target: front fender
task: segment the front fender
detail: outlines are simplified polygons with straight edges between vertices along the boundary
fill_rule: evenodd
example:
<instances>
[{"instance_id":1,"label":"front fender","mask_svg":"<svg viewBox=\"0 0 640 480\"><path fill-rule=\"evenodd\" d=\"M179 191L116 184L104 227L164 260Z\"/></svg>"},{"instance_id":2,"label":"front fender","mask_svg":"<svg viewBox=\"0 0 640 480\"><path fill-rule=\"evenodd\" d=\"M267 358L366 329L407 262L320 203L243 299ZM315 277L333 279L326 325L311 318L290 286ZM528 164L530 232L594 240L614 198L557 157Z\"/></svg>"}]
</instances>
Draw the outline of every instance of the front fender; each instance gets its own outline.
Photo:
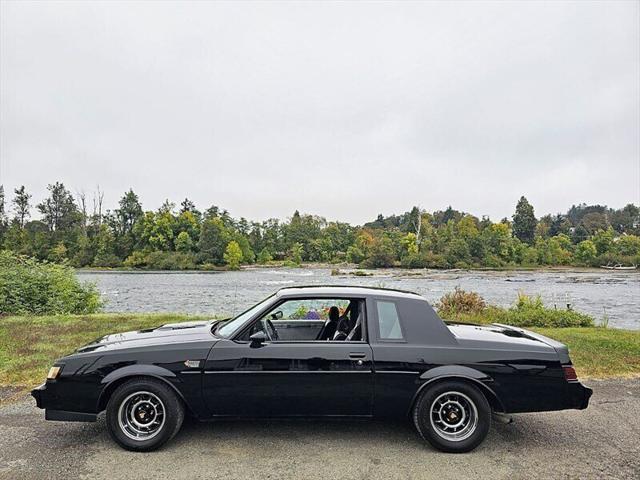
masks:
<instances>
[{"instance_id":1,"label":"front fender","mask_svg":"<svg viewBox=\"0 0 640 480\"><path fill-rule=\"evenodd\" d=\"M480 371L470 367L459 365L448 365L435 367L422 373L419 378L420 385L415 394L410 405L409 414L412 410L422 391L430 385L438 381L450 379L454 380L456 379L468 381L478 386L485 395L491 406L496 411L505 411L503 403L491 387L490 384L494 381L492 377Z\"/></svg>"},{"instance_id":2,"label":"front fender","mask_svg":"<svg viewBox=\"0 0 640 480\"><path fill-rule=\"evenodd\" d=\"M187 404L182 393L176 386L180 381L175 373L165 368L156 365L138 364L126 366L113 371L104 377L101 381L101 392L98 399L97 408L97 412L102 411L106 406L109 397L115 388L127 378L143 376L156 378L164 382L172 388L185 404Z\"/></svg>"}]
</instances>

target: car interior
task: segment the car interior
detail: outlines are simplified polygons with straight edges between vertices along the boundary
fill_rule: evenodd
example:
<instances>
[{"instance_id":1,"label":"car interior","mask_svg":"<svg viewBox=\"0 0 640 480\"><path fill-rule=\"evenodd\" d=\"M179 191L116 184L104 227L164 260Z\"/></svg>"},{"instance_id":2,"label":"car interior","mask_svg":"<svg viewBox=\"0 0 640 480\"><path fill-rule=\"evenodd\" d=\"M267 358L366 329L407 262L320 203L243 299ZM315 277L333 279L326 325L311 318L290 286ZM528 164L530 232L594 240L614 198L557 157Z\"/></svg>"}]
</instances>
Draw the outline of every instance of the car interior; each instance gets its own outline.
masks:
<instances>
[{"instance_id":1,"label":"car interior","mask_svg":"<svg viewBox=\"0 0 640 480\"><path fill-rule=\"evenodd\" d=\"M360 299L338 299L316 298L314 299L302 299L288 300L276 306L254 323L243 336L243 340L249 340L250 336L258 332L264 332L269 340L274 341L364 341L364 301Z\"/></svg>"}]
</instances>

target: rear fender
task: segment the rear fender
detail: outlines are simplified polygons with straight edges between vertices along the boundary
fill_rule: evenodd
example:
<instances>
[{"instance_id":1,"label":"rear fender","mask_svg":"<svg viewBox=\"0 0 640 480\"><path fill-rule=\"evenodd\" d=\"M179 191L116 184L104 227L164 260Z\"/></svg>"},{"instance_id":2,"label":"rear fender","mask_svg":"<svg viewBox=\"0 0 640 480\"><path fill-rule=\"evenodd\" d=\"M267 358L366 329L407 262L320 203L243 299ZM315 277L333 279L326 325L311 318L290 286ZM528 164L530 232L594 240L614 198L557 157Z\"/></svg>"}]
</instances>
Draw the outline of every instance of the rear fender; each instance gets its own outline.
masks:
<instances>
[{"instance_id":1,"label":"rear fender","mask_svg":"<svg viewBox=\"0 0 640 480\"><path fill-rule=\"evenodd\" d=\"M479 387L484 394L494 411L501 412L505 411L504 405L492 388L488 385L494 381L492 377L478 370L468 367L460 365L449 365L436 367L422 373L418 379L421 383L412 400L408 414L411 414L417 400L423 391L431 385L437 382L447 380L462 380L470 382Z\"/></svg>"}]
</instances>

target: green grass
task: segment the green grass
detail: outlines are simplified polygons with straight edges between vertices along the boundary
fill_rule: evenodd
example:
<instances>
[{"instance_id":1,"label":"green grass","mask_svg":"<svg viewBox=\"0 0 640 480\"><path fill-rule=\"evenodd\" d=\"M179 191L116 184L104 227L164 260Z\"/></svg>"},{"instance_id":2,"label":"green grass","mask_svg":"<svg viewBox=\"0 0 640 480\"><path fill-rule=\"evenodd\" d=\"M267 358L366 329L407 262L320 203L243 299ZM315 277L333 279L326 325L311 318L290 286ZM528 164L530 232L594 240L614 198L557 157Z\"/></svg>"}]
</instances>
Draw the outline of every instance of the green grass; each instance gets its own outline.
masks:
<instances>
[{"instance_id":1,"label":"green grass","mask_svg":"<svg viewBox=\"0 0 640 480\"><path fill-rule=\"evenodd\" d=\"M592 327L590 328L531 328L535 331L567 345L572 361L576 367L579 376L589 378L604 378L614 376L632 377L640 375L640 331L625 330L612 328Z\"/></svg>"},{"instance_id":2,"label":"green grass","mask_svg":"<svg viewBox=\"0 0 640 480\"><path fill-rule=\"evenodd\" d=\"M0 386L11 386L32 387L44 381L48 369L56 359L73 352L77 348L106 334L147 328L167 323L205 318L178 314L92 314L90 315L18 316L0 317Z\"/></svg>"},{"instance_id":3,"label":"green grass","mask_svg":"<svg viewBox=\"0 0 640 480\"><path fill-rule=\"evenodd\" d=\"M199 319L204 317L176 314L93 314L88 315L30 316L18 316L0 317L0 387L10 387L29 388L42 382L54 360L70 353L78 347L106 334L151 327L166 323ZM533 328L537 332L567 344L573 361L581 377L601 378L615 376L640 376L640 331L593 328Z\"/></svg>"}]
</instances>

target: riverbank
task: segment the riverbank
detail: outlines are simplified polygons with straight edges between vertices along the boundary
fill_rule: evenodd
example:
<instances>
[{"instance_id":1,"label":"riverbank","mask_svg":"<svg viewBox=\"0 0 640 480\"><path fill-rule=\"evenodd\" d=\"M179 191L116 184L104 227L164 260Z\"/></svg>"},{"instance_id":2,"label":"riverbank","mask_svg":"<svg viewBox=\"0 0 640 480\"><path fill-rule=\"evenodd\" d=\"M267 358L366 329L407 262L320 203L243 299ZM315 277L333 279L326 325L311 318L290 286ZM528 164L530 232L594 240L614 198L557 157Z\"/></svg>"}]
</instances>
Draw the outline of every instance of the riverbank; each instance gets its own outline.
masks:
<instances>
[{"instance_id":1,"label":"riverbank","mask_svg":"<svg viewBox=\"0 0 640 480\"><path fill-rule=\"evenodd\" d=\"M454 272L538 272L589 273L632 273L640 274L640 269L630 270L614 270L595 267L587 267L567 265L545 266L528 266L514 265L499 267L475 267L446 269L448 268L396 267L364 268L356 264L343 262L339 263L304 262L300 264L294 264L290 262L283 262L274 261L264 264L242 264L238 270L232 270L224 266L208 266L204 268L187 269L183 270L175 269L155 269L124 267L85 267L75 268L76 272L99 273L125 273L129 272L134 273L216 273L234 271L248 271L264 269L289 269L293 268L308 269L326 269L334 271L338 274L353 274L358 275L358 271L374 274L382 272L404 272L408 275L414 275L421 272L441 273Z\"/></svg>"},{"instance_id":2,"label":"riverbank","mask_svg":"<svg viewBox=\"0 0 640 480\"><path fill-rule=\"evenodd\" d=\"M211 317L179 314L106 314L28 317L10 316L0 318L0 388L15 393L26 390L42 382L48 369L56 359L70 353L76 348L106 334L153 327L166 323L197 320ZM595 327L591 328L537 328L531 329L567 344L580 378L640 377L640 331Z\"/></svg>"}]
</instances>

